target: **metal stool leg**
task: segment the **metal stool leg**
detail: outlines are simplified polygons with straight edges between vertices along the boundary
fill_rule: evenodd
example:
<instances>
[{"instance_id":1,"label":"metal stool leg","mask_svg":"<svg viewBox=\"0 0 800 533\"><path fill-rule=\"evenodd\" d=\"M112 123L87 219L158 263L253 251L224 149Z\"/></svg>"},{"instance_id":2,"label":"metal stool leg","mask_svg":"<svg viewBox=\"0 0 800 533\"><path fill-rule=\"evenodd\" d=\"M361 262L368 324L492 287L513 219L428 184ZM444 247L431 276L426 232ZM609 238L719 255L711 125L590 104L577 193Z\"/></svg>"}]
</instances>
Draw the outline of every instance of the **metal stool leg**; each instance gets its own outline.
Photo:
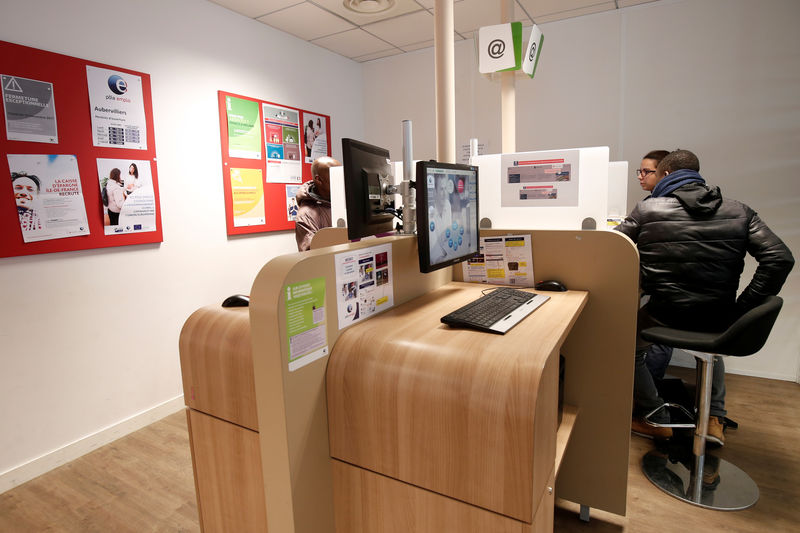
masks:
<instances>
[{"instance_id":1,"label":"metal stool leg","mask_svg":"<svg viewBox=\"0 0 800 533\"><path fill-rule=\"evenodd\" d=\"M669 454L654 450L645 455L642 465L646 477L662 490L683 501L702 507L721 510L738 510L745 509L755 504L759 496L758 487L748 475L736 466L713 455L706 456L706 439L708 428L714 355L697 352L689 352L695 356L698 366L697 401L697 413L696 426L693 437L691 457L681 450L670 450Z\"/></svg>"}]
</instances>

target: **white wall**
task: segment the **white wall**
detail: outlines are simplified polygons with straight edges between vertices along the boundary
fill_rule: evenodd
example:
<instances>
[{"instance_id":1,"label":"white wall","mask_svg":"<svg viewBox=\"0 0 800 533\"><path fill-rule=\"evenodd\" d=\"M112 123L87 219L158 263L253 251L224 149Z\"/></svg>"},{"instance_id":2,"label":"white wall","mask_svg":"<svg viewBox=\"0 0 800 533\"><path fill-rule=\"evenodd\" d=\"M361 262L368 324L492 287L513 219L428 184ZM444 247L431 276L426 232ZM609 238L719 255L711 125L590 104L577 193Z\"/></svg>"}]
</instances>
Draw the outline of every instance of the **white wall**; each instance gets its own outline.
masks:
<instances>
[{"instance_id":1,"label":"white wall","mask_svg":"<svg viewBox=\"0 0 800 533\"><path fill-rule=\"evenodd\" d=\"M222 185L217 90L223 90L331 114L333 155L339 156L342 136L363 137L361 65L201 0L80 1L1 0L0 39L143 72L151 75L164 243L155 245L0 259L0 347L0 491L140 425L183 405L178 352L178 334L190 312L235 293L247 293L260 266L276 255L296 251L293 231L227 238Z\"/></svg>"},{"instance_id":2,"label":"white wall","mask_svg":"<svg viewBox=\"0 0 800 533\"><path fill-rule=\"evenodd\" d=\"M535 80L517 77L517 151L608 145L611 159L630 161L629 209L644 196L633 175L642 155L654 148L691 148L701 159L701 173L727 196L749 203L796 254L800 256L800 35L794 28L800 20L800 3L795 0L663 0L659 2L541 25L546 38ZM413 119L415 159L435 158L434 62L432 49L428 49L364 64L365 141L389 148L396 159L400 153L400 119ZM461 143L474 136L487 143L486 153L500 152L500 85L478 75L473 41L456 42L456 142ZM756 356L726 361L729 371L796 381L800 370L800 266L793 271L781 294L786 303L767 346ZM755 265L749 261L742 279L750 280Z\"/></svg>"}]
</instances>

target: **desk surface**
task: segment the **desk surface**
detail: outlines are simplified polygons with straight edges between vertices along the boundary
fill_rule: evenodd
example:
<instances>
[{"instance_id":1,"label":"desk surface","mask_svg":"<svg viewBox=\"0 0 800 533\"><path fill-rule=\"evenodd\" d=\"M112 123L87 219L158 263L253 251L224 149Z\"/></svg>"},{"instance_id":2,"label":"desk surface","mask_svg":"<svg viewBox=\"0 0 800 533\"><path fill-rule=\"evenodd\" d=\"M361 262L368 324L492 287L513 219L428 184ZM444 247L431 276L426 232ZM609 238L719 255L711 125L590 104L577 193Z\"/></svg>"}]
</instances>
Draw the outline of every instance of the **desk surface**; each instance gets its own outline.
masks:
<instances>
[{"instance_id":1,"label":"desk surface","mask_svg":"<svg viewBox=\"0 0 800 533\"><path fill-rule=\"evenodd\" d=\"M587 301L587 292L548 293L552 298L504 335L450 327L440 323L440 317L478 297L486 286L455 281L342 332L330 357L327 376L328 413L331 456L374 472L530 523L555 465L555 451L558 351Z\"/></svg>"}]
</instances>

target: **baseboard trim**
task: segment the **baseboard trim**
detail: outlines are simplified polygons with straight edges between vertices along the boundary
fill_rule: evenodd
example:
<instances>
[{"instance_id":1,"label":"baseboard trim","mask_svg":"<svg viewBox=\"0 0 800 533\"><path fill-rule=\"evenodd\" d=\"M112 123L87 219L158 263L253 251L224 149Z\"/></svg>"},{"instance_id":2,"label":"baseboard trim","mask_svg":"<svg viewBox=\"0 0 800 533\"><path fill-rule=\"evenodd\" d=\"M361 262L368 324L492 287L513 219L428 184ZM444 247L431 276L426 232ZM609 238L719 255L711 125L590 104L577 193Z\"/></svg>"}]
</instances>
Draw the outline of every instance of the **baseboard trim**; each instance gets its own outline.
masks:
<instances>
[{"instance_id":1,"label":"baseboard trim","mask_svg":"<svg viewBox=\"0 0 800 533\"><path fill-rule=\"evenodd\" d=\"M136 414L120 422L96 432L0 474L0 494L80 457L100 447L116 440L180 410L185 407L183 394L142 412Z\"/></svg>"}]
</instances>

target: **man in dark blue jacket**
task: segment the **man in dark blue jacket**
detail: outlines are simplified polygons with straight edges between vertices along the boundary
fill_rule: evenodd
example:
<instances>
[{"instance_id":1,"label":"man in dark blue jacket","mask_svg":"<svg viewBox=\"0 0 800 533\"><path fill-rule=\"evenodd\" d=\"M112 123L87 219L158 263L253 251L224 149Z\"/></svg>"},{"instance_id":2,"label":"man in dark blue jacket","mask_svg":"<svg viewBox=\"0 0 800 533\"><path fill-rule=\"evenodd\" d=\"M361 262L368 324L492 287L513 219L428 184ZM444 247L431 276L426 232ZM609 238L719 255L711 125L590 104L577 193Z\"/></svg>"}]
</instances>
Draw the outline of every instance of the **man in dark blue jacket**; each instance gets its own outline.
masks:
<instances>
[{"instance_id":1,"label":"man in dark blue jacket","mask_svg":"<svg viewBox=\"0 0 800 533\"><path fill-rule=\"evenodd\" d=\"M699 159L689 150L675 150L659 163L656 173L657 182L651 196L640 202L617 229L637 243L640 256L640 282L642 291L650 297L646 305L640 309L638 329L659 325L699 331L722 331L744 312L761 303L766 296L778 294L794 264L793 256L786 246L747 205L734 200L723 198L718 187L709 187L699 173ZM663 404L645 362L647 342L637 338L634 383L634 415L639 417ZM709 424L709 441L724 444L722 419L726 414L724 403L724 368L722 359L715 361ZM758 267L751 281L737 299L736 295L747 252L757 260ZM671 437L670 428L653 428L634 417L633 430L659 437ZM663 410L650 419L657 422L669 422L669 414Z\"/></svg>"}]
</instances>

